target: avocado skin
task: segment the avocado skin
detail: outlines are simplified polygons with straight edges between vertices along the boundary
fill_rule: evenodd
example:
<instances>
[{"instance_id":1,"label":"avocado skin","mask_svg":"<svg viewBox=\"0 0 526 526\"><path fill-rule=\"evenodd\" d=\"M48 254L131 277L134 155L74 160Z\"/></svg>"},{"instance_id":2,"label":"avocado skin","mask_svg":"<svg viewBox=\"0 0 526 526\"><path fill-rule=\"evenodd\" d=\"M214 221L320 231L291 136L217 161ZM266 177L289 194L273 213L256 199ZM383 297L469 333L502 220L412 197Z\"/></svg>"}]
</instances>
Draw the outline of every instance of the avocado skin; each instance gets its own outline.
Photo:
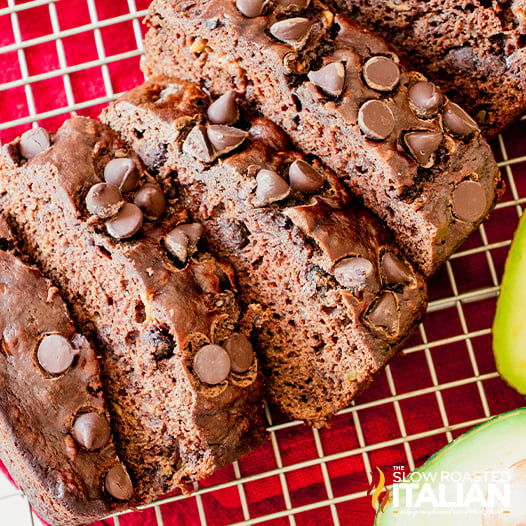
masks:
<instances>
[{"instance_id":1,"label":"avocado skin","mask_svg":"<svg viewBox=\"0 0 526 526\"><path fill-rule=\"evenodd\" d=\"M492 330L493 348L497 369L502 378L513 388L522 394L526 394L526 214L523 215L516 230L506 262Z\"/></svg>"},{"instance_id":2,"label":"avocado skin","mask_svg":"<svg viewBox=\"0 0 526 526\"><path fill-rule=\"evenodd\" d=\"M495 417L466 432L433 455L419 468L411 473L438 473L446 471L465 473L481 473L492 470L498 471L512 469L518 465L524 467L526 456L526 408L521 408ZM454 512L446 514L441 509L435 514L407 514L402 508L394 510L391 497L383 512L379 509L375 518L374 526L484 526L501 523L488 521L480 514L459 514L455 516ZM501 524L525 524L505 521ZM516 501L512 499L512 509ZM519 506L523 506L522 502L518 502Z\"/></svg>"}]
</instances>

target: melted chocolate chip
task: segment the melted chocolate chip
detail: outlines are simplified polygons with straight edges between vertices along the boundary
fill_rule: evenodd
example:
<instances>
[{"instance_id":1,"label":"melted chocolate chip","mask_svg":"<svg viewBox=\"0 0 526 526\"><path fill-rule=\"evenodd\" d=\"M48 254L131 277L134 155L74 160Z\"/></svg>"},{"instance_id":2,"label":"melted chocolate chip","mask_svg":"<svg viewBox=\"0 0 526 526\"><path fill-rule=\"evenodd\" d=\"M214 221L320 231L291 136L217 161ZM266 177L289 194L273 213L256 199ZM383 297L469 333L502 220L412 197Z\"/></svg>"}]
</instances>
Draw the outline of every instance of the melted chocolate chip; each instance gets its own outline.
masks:
<instances>
[{"instance_id":1,"label":"melted chocolate chip","mask_svg":"<svg viewBox=\"0 0 526 526\"><path fill-rule=\"evenodd\" d=\"M308 78L325 93L328 95L337 97L342 93L345 81L345 66L340 62L335 62L327 65L316 71L312 71L308 73Z\"/></svg>"},{"instance_id":2,"label":"melted chocolate chip","mask_svg":"<svg viewBox=\"0 0 526 526\"><path fill-rule=\"evenodd\" d=\"M31 159L48 148L51 144L48 132L44 128L38 127L27 131L21 135L19 146L20 154L27 159Z\"/></svg>"},{"instance_id":3,"label":"melted chocolate chip","mask_svg":"<svg viewBox=\"0 0 526 526\"><path fill-rule=\"evenodd\" d=\"M224 343L223 345L230 358L231 364L231 370L238 373L244 373L250 368L254 360L254 354L252 346L248 338L244 334L234 333Z\"/></svg>"},{"instance_id":4,"label":"melted chocolate chip","mask_svg":"<svg viewBox=\"0 0 526 526\"><path fill-rule=\"evenodd\" d=\"M236 7L242 14L248 18L252 18L260 16L262 14L265 7L268 3L268 0L236 0Z\"/></svg>"},{"instance_id":5,"label":"melted chocolate chip","mask_svg":"<svg viewBox=\"0 0 526 526\"><path fill-rule=\"evenodd\" d=\"M306 193L316 192L323 186L324 180L320 173L307 163L301 160L298 160L291 164L289 168L289 182L292 189L299 192Z\"/></svg>"},{"instance_id":6,"label":"melted chocolate chip","mask_svg":"<svg viewBox=\"0 0 526 526\"><path fill-rule=\"evenodd\" d=\"M140 174L135 162L129 158L115 158L106 165L104 171L104 178L107 183L117 186L122 192L130 192L136 189Z\"/></svg>"},{"instance_id":7,"label":"melted chocolate chip","mask_svg":"<svg viewBox=\"0 0 526 526\"><path fill-rule=\"evenodd\" d=\"M98 216L104 219L114 216L120 210L124 203L121 192L118 187L112 184L104 183L98 183L91 187L86 197L86 205L89 212Z\"/></svg>"},{"instance_id":8,"label":"melted chocolate chip","mask_svg":"<svg viewBox=\"0 0 526 526\"><path fill-rule=\"evenodd\" d=\"M377 140L385 140L390 136L394 129L395 122L394 117L389 107L382 101L373 99L366 102L360 107L358 118L358 123L363 134L370 139Z\"/></svg>"},{"instance_id":9,"label":"melted chocolate chip","mask_svg":"<svg viewBox=\"0 0 526 526\"><path fill-rule=\"evenodd\" d=\"M397 301L394 293L389 291L384 293L376 299L370 307L365 315L365 319L373 326L386 330L391 336L397 333L399 329L399 315Z\"/></svg>"},{"instance_id":10,"label":"melted chocolate chip","mask_svg":"<svg viewBox=\"0 0 526 526\"><path fill-rule=\"evenodd\" d=\"M296 49L301 49L305 44L311 31L312 24L309 19L298 17L297 18L293 18L282 20L273 24L269 30L272 36L278 40L288 44Z\"/></svg>"},{"instance_id":11,"label":"melted chocolate chip","mask_svg":"<svg viewBox=\"0 0 526 526\"><path fill-rule=\"evenodd\" d=\"M458 184L452 193L452 211L455 217L464 221L473 222L480 220L486 209L487 205L486 195L481 184L475 181L467 180Z\"/></svg>"},{"instance_id":12,"label":"melted chocolate chip","mask_svg":"<svg viewBox=\"0 0 526 526\"><path fill-rule=\"evenodd\" d=\"M142 332L140 337L143 345L157 362L167 359L173 356L176 345L173 337L166 328L156 326L152 327L150 326L146 331Z\"/></svg>"},{"instance_id":13,"label":"melted chocolate chip","mask_svg":"<svg viewBox=\"0 0 526 526\"><path fill-rule=\"evenodd\" d=\"M358 256L352 256L341 260L334 266L334 275L339 284L351 290L355 296L359 297L365 289L369 289L374 292L378 287L373 263L364 257Z\"/></svg>"},{"instance_id":14,"label":"melted chocolate chip","mask_svg":"<svg viewBox=\"0 0 526 526\"><path fill-rule=\"evenodd\" d=\"M165 195L159 187L151 183L147 183L141 187L135 195L134 200L135 204L139 207L145 217L150 220L157 220L165 213L167 206Z\"/></svg>"},{"instance_id":15,"label":"melted chocolate chip","mask_svg":"<svg viewBox=\"0 0 526 526\"><path fill-rule=\"evenodd\" d=\"M139 207L132 203L125 203L117 215L115 216L107 222L106 227L109 234L116 239L126 239L131 237L139 231L143 223L143 214Z\"/></svg>"},{"instance_id":16,"label":"melted chocolate chip","mask_svg":"<svg viewBox=\"0 0 526 526\"><path fill-rule=\"evenodd\" d=\"M429 119L435 117L441 109L444 100L441 90L434 83L426 81L421 81L413 85L410 89L408 95L409 104L416 116L422 119Z\"/></svg>"},{"instance_id":17,"label":"melted chocolate chip","mask_svg":"<svg viewBox=\"0 0 526 526\"><path fill-rule=\"evenodd\" d=\"M209 120L213 123L226 125L235 123L239 118L239 111L236 102L236 92L230 90L225 93L209 106L207 113Z\"/></svg>"},{"instance_id":18,"label":"melted chocolate chip","mask_svg":"<svg viewBox=\"0 0 526 526\"><path fill-rule=\"evenodd\" d=\"M190 132L183 143L182 150L186 153L199 160L206 163L212 162L215 158L213 149L209 142L206 127L202 125L196 125Z\"/></svg>"},{"instance_id":19,"label":"melted chocolate chip","mask_svg":"<svg viewBox=\"0 0 526 526\"><path fill-rule=\"evenodd\" d=\"M243 143L249 132L233 127L224 125L210 125L207 129L207 136L217 155L222 155L235 149Z\"/></svg>"},{"instance_id":20,"label":"melted chocolate chip","mask_svg":"<svg viewBox=\"0 0 526 526\"><path fill-rule=\"evenodd\" d=\"M443 117L443 123L447 130L453 134L459 136L464 136L472 134L478 130L478 125L461 107L454 103L448 102L444 108Z\"/></svg>"},{"instance_id":21,"label":"melted chocolate chip","mask_svg":"<svg viewBox=\"0 0 526 526\"><path fill-rule=\"evenodd\" d=\"M381 262L381 270L383 279L385 286L390 286L409 283L413 278L413 274L408 266L399 258L394 254L390 252L385 252L382 257Z\"/></svg>"},{"instance_id":22,"label":"melted chocolate chip","mask_svg":"<svg viewBox=\"0 0 526 526\"><path fill-rule=\"evenodd\" d=\"M274 171L269 169L261 169L256 176L257 185L256 192L256 202L257 206L264 206L269 204L286 198L290 192L290 188L286 181Z\"/></svg>"},{"instance_id":23,"label":"melted chocolate chip","mask_svg":"<svg viewBox=\"0 0 526 526\"><path fill-rule=\"evenodd\" d=\"M231 364L229 355L224 348L218 345L210 344L201 348L194 357L193 364L193 368L195 373L201 381L210 385L216 385L224 381L229 376Z\"/></svg>"},{"instance_id":24,"label":"melted chocolate chip","mask_svg":"<svg viewBox=\"0 0 526 526\"><path fill-rule=\"evenodd\" d=\"M382 92L389 92L394 90L398 84L400 79L400 71L398 65L390 58L383 56L374 56L365 63L363 69L363 78L366 85L371 89Z\"/></svg>"},{"instance_id":25,"label":"melted chocolate chip","mask_svg":"<svg viewBox=\"0 0 526 526\"><path fill-rule=\"evenodd\" d=\"M131 480L127 471L123 464L120 463L115 465L107 472L104 483L105 489L109 495L118 500L126 501L131 499L133 495L133 486Z\"/></svg>"},{"instance_id":26,"label":"melted chocolate chip","mask_svg":"<svg viewBox=\"0 0 526 526\"><path fill-rule=\"evenodd\" d=\"M64 373L72 364L75 357L78 353L73 348L67 339L58 334L51 334L45 336L40 342L37 353L37 359L42 368L50 374L57 375Z\"/></svg>"},{"instance_id":27,"label":"melted chocolate chip","mask_svg":"<svg viewBox=\"0 0 526 526\"><path fill-rule=\"evenodd\" d=\"M434 154L442 142L443 136L441 132L423 131L412 131L414 132L409 132L404 135L404 142L409 152L417 163L427 168L431 167L434 162Z\"/></svg>"},{"instance_id":28,"label":"melted chocolate chip","mask_svg":"<svg viewBox=\"0 0 526 526\"><path fill-rule=\"evenodd\" d=\"M75 420L72 432L73 436L78 443L87 450L92 451L99 449L105 446L109 440L111 433L110 427L105 415L94 412L80 414Z\"/></svg>"}]
</instances>

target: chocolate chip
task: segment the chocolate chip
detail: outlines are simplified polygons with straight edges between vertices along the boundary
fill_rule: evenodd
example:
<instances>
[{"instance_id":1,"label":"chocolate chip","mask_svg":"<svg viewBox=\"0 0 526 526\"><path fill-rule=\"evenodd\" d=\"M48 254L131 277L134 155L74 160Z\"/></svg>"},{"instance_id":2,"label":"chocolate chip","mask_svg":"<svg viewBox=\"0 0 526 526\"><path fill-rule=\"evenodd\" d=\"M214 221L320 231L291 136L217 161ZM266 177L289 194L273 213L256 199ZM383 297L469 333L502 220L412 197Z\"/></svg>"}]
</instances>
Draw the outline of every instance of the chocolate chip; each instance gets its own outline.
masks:
<instances>
[{"instance_id":1,"label":"chocolate chip","mask_svg":"<svg viewBox=\"0 0 526 526\"><path fill-rule=\"evenodd\" d=\"M261 169L256 176L257 185L256 192L256 202L257 206L264 206L269 204L286 198L290 192L290 188L286 181L274 171L269 169Z\"/></svg>"},{"instance_id":2,"label":"chocolate chip","mask_svg":"<svg viewBox=\"0 0 526 526\"><path fill-rule=\"evenodd\" d=\"M41 341L38 348L37 355L38 362L44 370L51 374L58 375L64 373L72 364L75 357L78 353L73 348L67 339L58 334L51 334L45 336Z\"/></svg>"},{"instance_id":3,"label":"chocolate chip","mask_svg":"<svg viewBox=\"0 0 526 526\"><path fill-rule=\"evenodd\" d=\"M385 252L382 257L381 262L381 270L383 279L385 286L389 286L409 283L412 279L413 275L409 267L399 258L394 254L390 252Z\"/></svg>"},{"instance_id":4,"label":"chocolate chip","mask_svg":"<svg viewBox=\"0 0 526 526\"><path fill-rule=\"evenodd\" d=\"M216 152L216 155L222 155L235 149L243 143L247 136L248 132L234 127L216 124L217 125L210 125L207 129L207 135L210 142Z\"/></svg>"},{"instance_id":5,"label":"chocolate chip","mask_svg":"<svg viewBox=\"0 0 526 526\"><path fill-rule=\"evenodd\" d=\"M374 292L378 288L374 266L370 260L360 256L352 256L341 260L334 266L334 275L339 284L351 290L356 297L360 296L363 291L367 288Z\"/></svg>"},{"instance_id":6,"label":"chocolate chip","mask_svg":"<svg viewBox=\"0 0 526 526\"><path fill-rule=\"evenodd\" d=\"M431 82L425 81L421 81L413 85L410 89L408 95L408 101L411 108L417 117L424 119L430 119L437 115L443 103L443 96L440 88Z\"/></svg>"},{"instance_id":7,"label":"chocolate chip","mask_svg":"<svg viewBox=\"0 0 526 526\"><path fill-rule=\"evenodd\" d=\"M140 175L135 162L129 158L114 158L105 166L104 173L104 178L107 183L117 186L122 192L131 192L136 188Z\"/></svg>"},{"instance_id":8,"label":"chocolate chip","mask_svg":"<svg viewBox=\"0 0 526 526\"><path fill-rule=\"evenodd\" d=\"M273 24L269 30L272 36L277 39L290 45L296 49L301 49L305 44L308 38L311 28L311 21L305 18L297 17L298 18L293 18L282 20Z\"/></svg>"},{"instance_id":9,"label":"chocolate chip","mask_svg":"<svg viewBox=\"0 0 526 526\"><path fill-rule=\"evenodd\" d=\"M244 334L234 333L224 343L223 345L230 358L231 364L231 370L238 373L246 372L251 366L254 360L254 354L252 346L248 338Z\"/></svg>"},{"instance_id":10,"label":"chocolate chip","mask_svg":"<svg viewBox=\"0 0 526 526\"><path fill-rule=\"evenodd\" d=\"M324 92L328 95L337 97L341 95L345 81L345 66L340 62L333 62L316 71L312 71L308 73L308 78Z\"/></svg>"},{"instance_id":11,"label":"chocolate chip","mask_svg":"<svg viewBox=\"0 0 526 526\"><path fill-rule=\"evenodd\" d=\"M20 154L25 158L29 160L45 150L50 146L50 138L48 133L44 128L38 127L27 131L21 135L19 146Z\"/></svg>"},{"instance_id":12,"label":"chocolate chip","mask_svg":"<svg viewBox=\"0 0 526 526\"><path fill-rule=\"evenodd\" d=\"M202 125L196 125L190 132L183 143L182 151L203 162L208 163L212 162L215 158L213 149L209 142L207 135L206 127Z\"/></svg>"},{"instance_id":13,"label":"chocolate chip","mask_svg":"<svg viewBox=\"0 0 526 526\"><path fill-rule=\"evenodd\" d=\"M157 362L167 359L173 356L176 345L173 337L167 328L155 326L149 326L146 331L141 331L140 339L141 339L142 348L152 355Z\"/></svg>"},{"instance_id":14,"label":"chocolate chip","mask_svg":"<svg viewBox=\"0 0 526 526\"><path fill-rule=\"evenodd\" d=\"M165 195L159 187L151 183L145 183L137 192L134 198L134 202L141 210L146 218L150 220L157 220L165 213L167 206Z\"/></svg>"},{"instance_id":15,"label":"chocolate chip","mask_svg":"<svg viewBox=\"0 0 526 526\"><path fill-rule=\"evenodd\" d=\"M371 89L382 92L389 92L395 89L399 82L400 78L400 71L398 65L390 58L383 56L373 56L364 64L363 71L363 78L366 85Z\"/></svg>"},{"instance_id":16,"label":"chocolate chip","mask_svg":"<svg viewBox=\"0 0 526 526\"><path fill-rule=\"evenodd\" d=\"M108 421L104 415L94 412L80 414L75 420L73 427L73 436L78 443L87 450L92 451L99 449L106 445L111 435L111 430Z\"/></svg>"},{"instance_id":17,"label":"chocolate chip","mask_svg":"<svg viewBox=\"0 0 526 526\"><path fill-rule=\"evenodd\" d=\"M169 253L177 259L182 264L186 263L188 257L195 253L198 242L202 234L203 229L201 224L198 223L180 224L165 235L164 242L165 246Z\"/></svg>"},{"instance_id":18,"label":"chocolate chip","mask_svg":"<svg viewBox=\"0 0 526 526\"><path fill-rule=\"evenodd\" d=\"M109 234L113 237L119 239L123 239L130 238L139 231L143 223L143 214L139 207L132 203L125 203L117 215L115 216L107 222L106 227Z\"/></svg>"},{"instance_id":19,"label":"chocolate chip","mask_svg":"<svg viewBox=\"0 0 526 526\"><path fill-rule=\"evenodd\" d=\"M376 327L382 328L392 335L397 334L399 327L399 315L397 301L393 292L385 292L377 298L369 308L365 316L367 322Z\"/></svg>"},{"instance_id":20,"label":"chocolate chip","mask_svg":"<svg viewBox=\"0 0 526 526\"><path fill-rule=\"evenodd\" d=\"M195 373L202 382L212 385L216 385L224 381L229 375L231 365L229 356L225 349L219 345L209 344L202 347L196 354L193 361L193 368Z\"/></svg>"},{"instance_id":21,"label":"chocolate chip","mask_svg":"<svg viewBox=\"0 0 526 526\"><path fill-rule=\"evenodd\" d=\"M236 102L236 92L230 90L225 93L209 106L207 114L210 121L216 124L234 124L239 118L239 111Z\"/></svg>"},{"instance_id":22,"label":"chocolate chip","mask_svg":"<svg viewBox=\"0 0 526 526\"><path fill-rule=\"evenodd\" d=\"M301 160L299 160L292 163L289 168L289 183L292 189L299 192L306 193L315 192L323 186L324 180L320 173L307 163Z\"/></svg>"},{"instance_id":23,"label":"chocolate chip","mask_svg":"<svg viewBox=\"0 0 526 526\"><path fill-rule=\"evenodd\" d=\"M478 125L461 107L454 103L448 102L444 108L443 117L443 122L447 130L453 134L459 136L463 136L471 134L478 130Z\"/></svg>"},{"instance_id":24,"label":"chocolate chip","mask_svg":"<svg viewBox=\"0 0 526 526\"><path fill-rule=\"evenodd\" d=\"M89 212L98 216L104 219L111 217L117 214L122 207L124 203L121 192L118 187L112 184L104 183L97 183L90 188L86 197L86 205Z\"/></svg>"},{"instance_id":25,"label":"chocolate chip","mask_svg":"<svg viewBox=\"0 0 526 526\"><path fill-rule=\"evenodd\" d=\"M483 188L481 184L475 181L470 180L466 180L456 186L452 193L452 210L454 215L459 219L470 222L474 222L480 219L486 210L487 204L486 196Z\"/></svg>"},{"instance_id":26,"label":"chocolate chip","mask_svg":"<svg viewBox=\"0 0 526 526\"><path fill-rule=\"evenodd\" d=\"M252 18L260 16L262 14L265 7L268 3L268 0L236 0L236 7L245 17Z\"/></svg>"},{"instance_id":27,"label":"chocolate chip","mask_svg":"<svg viewBox=\"0 0 526 526\"><path fill-rule=\"evenodd\" d=\"M291 12L302 11L308 8L310 4L310 0L273 0L278 10L287 12Z\"/></svg>"},{"instance_id":28,"label":"chocolate chip","mask_svg":"<svg viewBox=\"0 0 526 526\"><path fill-rule=\"evenodd\" d=\"M417 163L429 169L434 163L434 154L442 142L443 136L441 132L425 131L415 131L413 132L409 132L404 135L404 141L406 146L410 153Z\"/></svg>"},{"instance_id":29,"label":"chocolate chip","mask_svg":"<svg viewBox=\"0 0 526 526\"><path fill-rule=\"evenodd\" d=\"M373 99L366 102L360 107L358 118L358 123L363 134L370 139L377 140L385 140L390 136L394 129L395 122L394 117L389 107L382 101Z\"/></svg>"},{"instance_id":30,"label":"chocolate chip","mask_svg":"<svg viewBox=\"0 0 526 526\"><path fill-rule=\"evenodd\" d=\"M131 499L133 495L133 486L127 470L122 463L115 464L107 473L104 482L105 489L109 495L118 500L126 501Z\"/></svg>"}]
</instances>

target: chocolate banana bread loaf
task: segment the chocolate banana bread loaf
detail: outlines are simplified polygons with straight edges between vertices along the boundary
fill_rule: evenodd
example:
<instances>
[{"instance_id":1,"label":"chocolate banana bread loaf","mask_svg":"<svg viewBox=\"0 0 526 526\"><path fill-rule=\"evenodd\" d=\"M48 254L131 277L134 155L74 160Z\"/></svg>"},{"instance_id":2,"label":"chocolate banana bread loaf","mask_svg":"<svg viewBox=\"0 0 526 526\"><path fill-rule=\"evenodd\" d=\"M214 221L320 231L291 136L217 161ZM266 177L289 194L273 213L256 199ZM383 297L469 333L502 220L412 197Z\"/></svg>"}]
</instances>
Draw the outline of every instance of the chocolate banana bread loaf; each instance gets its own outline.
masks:
<instances>
[{"instance_id":1,"label":"chocolate banana bread loaf","mask_svg":"<svg viewBox=\"0 0 526 526\"><path fill-rule=\"evenodd\" d=\"M400 245L427 275L433 273L486 216L495 204L500 184L499 172L488 145L482 137L475 121L420 74L405 68L392 48L382 39L358 27L349 19L328 9L320 2L277 0L269 3L263 0L206 0L197 3L189 0L155 0L150 7L148 22L150 28L145 39L146 59L143 66L148 75L165 74L202 83L214 96L232 89L243 94L266 117L283 127L299 149L316 155L344 181L394 232Z\"/></svg>"},{"instance_id":2,"label":"chocolate banana bread loaf","mask_svg":"<svg viewBox=\"0 0 526 526\"><path fill-rule=\"evenodd\" d=\"M0 249L0 382L0 457L20 488L29 498L36 511L49 523L64 526L87 523L128 507L134 492L127 470L118 457L111 435L110 418L104 399L99 366L94 350L85 337L76 331L65 304L50 281L44 278L36 268L28 266L10 252ZM5 221L0 218L0 244L11 247L12 237Z\"/></svg>"},{"instance_id":3,"label":"chocolate banana bread loaf","mask_svg":"<svg viewBox=\"0 0 526 526\"><path fill-rule=\"evenodd\" d=\"M127 503L131 506L148 501L198 477L203 477L246 453L265 438L261 404L262 386L256 359L245 333L251 332L250 322L241 318L235 295L232 268L197 249L183 264L173 259L160 240L175 229L196 228L187 211L180 208L149 179L136 155L110 129L97 121L79 117L68 120L51 139L43 129L32 130L5 148L0 163L0 206L31 259L51 278L71 307L74 321L93 342L101 361L103 389L109 404L116 447L129 472L135 493Z\"/></svg>"},{"instance_id":4,"label":"chocolate banana bread loaf","mask_svg":"<svg viewBox=\"0 0 526 526\"><path fill-rule=\"evenodd\" d=\"M154 79L127 93L103 112L102 119L121 134L142 157L167 193L174 192L204 228L207 246L233 263L239 282L240 299L247 305L253 305L254 339L261 354L270 398L291 416L320 426L370 383L374 375L392 356L423 314L426 304L426 287L422 276L402 254L381 222L356 201L352 201L336 177L317 161L294 150L285 134L267 119L239 115L235 93L227 92L206 109L210 102L205 94L193 84L161 78ZM192 241L191 231L164 241L183 262ZM202 103L190 106L184 101L197 99Z\"/></svg>"},{"instance_id":5,"label":"chocolate banana bread loaf","mask_svg":"<svg viewBox=\"0 0 526 526\"><path fill-rule=\"evenodd\" d=\"M378 33L397 46L398 50L454 100L462 105L478 123L487 138L492 138L526 112L526 0L496 0L492 1L472 0L403 0L387 2L379 0L331 0L330 4L335 5L358 23Z\"/></svg>"}]
</instances>

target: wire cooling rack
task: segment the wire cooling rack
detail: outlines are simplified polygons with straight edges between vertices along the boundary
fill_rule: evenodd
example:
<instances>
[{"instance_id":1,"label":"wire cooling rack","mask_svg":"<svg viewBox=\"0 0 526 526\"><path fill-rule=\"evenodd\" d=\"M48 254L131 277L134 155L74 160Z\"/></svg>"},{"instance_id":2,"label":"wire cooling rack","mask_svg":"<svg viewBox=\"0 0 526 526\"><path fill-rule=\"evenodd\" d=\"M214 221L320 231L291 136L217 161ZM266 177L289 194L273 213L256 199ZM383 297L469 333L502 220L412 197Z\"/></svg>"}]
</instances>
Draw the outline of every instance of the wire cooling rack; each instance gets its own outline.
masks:
<instances>
[{"instance_id":1,"label":"wire cooling rack","mask_svg":"<svg viewBox=\"0 0 526 526\"><path fill-rule=\"evenodd\" d=\"M407 471L422 464L428 456L469 428L496 414L524 405L524 399L505 385L496 372L491 349L491 325L506 255L526 198L526 120L522 120L492 144L507 184L507 192L492 215L430 281L431 300L426 316L403 350L377 378L373 386L352 405L335 416L330 429L315 430L296 421L290 421L271 406L265 409L271 439L257 451L196 485L191 497L176 494L137 511L113 517L96 524L115 525L273 525L333 525L366 526L373 523L374 514L368 490L376 467L381 468L390 483L394 467ZM52 131L72 114L97 116L103 106L144 79L139 69L144 29L141 23L149 0L0 0L0 141L7 142L37 122ZM41 524L22 495L0 473L0 517L4 526Z\"/></svg>"}]
</instances>

